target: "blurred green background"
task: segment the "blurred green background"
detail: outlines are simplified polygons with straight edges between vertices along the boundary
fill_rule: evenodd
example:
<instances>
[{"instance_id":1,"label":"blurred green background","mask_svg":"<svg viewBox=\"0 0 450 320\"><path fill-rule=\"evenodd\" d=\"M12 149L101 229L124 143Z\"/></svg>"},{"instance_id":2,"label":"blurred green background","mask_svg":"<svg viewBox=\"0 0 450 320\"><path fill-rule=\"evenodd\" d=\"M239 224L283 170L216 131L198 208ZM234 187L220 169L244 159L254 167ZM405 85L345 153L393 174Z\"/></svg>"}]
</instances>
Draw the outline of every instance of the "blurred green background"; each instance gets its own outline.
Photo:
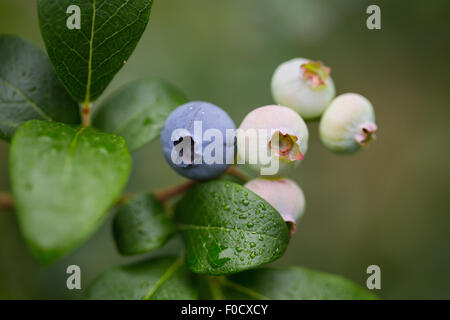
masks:
<instances>
[{"instance_id":1,"label":"blurred green background","mask_svg":"<svg viewBox=\"0 0 450 320\"><path fill-rule=\"evenodd\" d=\"M376 142L354 156L336 156L326 151L319 141L317 122L310 125L310 147L306 158L293 177L303 189L307 198L307 211L286 253L276 265L299 265L343 275L365 286L367 265L378 264L382 272L382 289L377 293L384 299L446 299L450 298L450 156L450 115L449 64L450 2L445 0L421 1L372 1L350 0L336 1L296 0L155 0L149 25L133 56L111 84L103 98L124 83L147 76L156 76L168 79L184 91L191 99L210 101L224 108L238 124L251 109L273 103L269 90L272 73L281 62L298 56L321 60L331 67L338 94L351 91L368 96L375 108L379 130ZM57 298L77 298L83 293L66 290L66 267L71 264L81 265L83 289L105 268L137 259L120 257L114 247L109 218L95 236L67 258L49 267L40 267L31 257L19 233L13 212L0 212L0 299ZM134 153L133 173L126 192L151 191L170 186L182 180L166 164L160 151L159 140ZM0 33L17 34L43 47L37 20L36 0L0 0ZM8 191L8 144L0 140L0 191ZM366 9L371 3L381 6L382 30L371 31L366 28ZM181 243L176 239L161 251L176 251Z\"/></svg>"}]
</instances>

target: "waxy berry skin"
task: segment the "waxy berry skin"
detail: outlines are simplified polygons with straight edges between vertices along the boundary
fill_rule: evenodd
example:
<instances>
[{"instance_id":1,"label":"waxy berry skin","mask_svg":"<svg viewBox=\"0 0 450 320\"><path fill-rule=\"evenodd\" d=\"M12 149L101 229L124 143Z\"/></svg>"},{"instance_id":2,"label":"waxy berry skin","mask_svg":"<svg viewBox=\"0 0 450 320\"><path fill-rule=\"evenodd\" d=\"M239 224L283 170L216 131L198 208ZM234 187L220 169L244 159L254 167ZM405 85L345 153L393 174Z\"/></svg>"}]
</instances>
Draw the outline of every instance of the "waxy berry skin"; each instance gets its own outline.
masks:
<instances>
[{"instance_id":1,"label":"waxy berry skin","mask_svg":"<svg viewBox=\"0 0 450 320\"><path fill-rule=\"evenodd\" d=\"M294 181L285 178L277 179L264 179L260 178L249 181L244 186L249 189L271 204L282 216L285 221L293 224L294 228L292 229L292 233L295 232L295 226L303 214L305 209L305 197L303 192L299 186Z\"/></svg>"},{"instance_id":2,"label":"waxy berry skin","mask_svg":"<svg viewBox=\"0 0 450 320\"><path fill-rule=\"evenodd\" d=\"M299 114L288 107L273 105L258 108L252 111L244 118L237 132L237 152L238 164L242 163L249 164L251 169L263 175L278 175L288 170L297 166L303 159L307 151L309 134L308 129L304 121ZM246 144L245 136L251 130L257 131L258 135L258 142L256 146L256 155L248 140ZM275 173L262 173L261 168L266 168L272 165L274 161L279 164L279 170ZM265 159L260 156L265 150L268 151L269 159ZM257 158L256 164L252 158L252 156Z\"/></svg>"},{"instance_id":3,"label":"waxy berry skin","mask_svg":"<svg viewBox=\"0 0 450 320\"><path fill-rule=\"evenodd\" d=\"M233 162L235 154L235 139L234 135L235 131L236 127L233 121L226 112L217 106L207 102L194 101L183 105L174 110L168 117L162 130L160 139L165 159L174 170L185 177L196 180L207 180L212 179L222 174L230 165ZM208 162L207 157L209 153L207 151L213 142L222 148L222 154L215 163ZM182 142L190 145L189 152L187 155L174 152L174 147ZM215 141L215 138L207 137L207 132L220 132L222 141ZM197 129L201 124L201 133L195 131L195 124L197 124ZM182 134L175 134L177 129L184 129ZM182 163L174 163L172 159L173 155L174 157ZM227 135L227 130L233 134L233 135ZM218 152L215 148L213 153Z\"/></svg>"},{"instance_id":4,"label":"waxy berry skin","mask_svg":"<svg viewBox=\"0 0 450 320\"><path fill-rule=\"evenodd\" d=\"M320 121L319 129L320 137L324 145L330 150L337 153L351 153L356 151L367 144L375 138L375 132L377 129L375 122L375 114L371 103L364 97L355 93L346 93L335 98L326 110Z\"/></svg>"},{"instance_id":5,"label":"waxy berry skin","mask_svg":"<svg viewBox=\"0 0 450 320\"><path fill-rule=\"evenodd\" d=\"M289 107L299 113L304 119L308 120L318 118L323 112L335 95L335 88L333 80L329 75L330 69L321 63L302 58L295 58L280 65L276 70L273 76L271 85L273 98L277 104Z\"/></svg>"}]
</instances>

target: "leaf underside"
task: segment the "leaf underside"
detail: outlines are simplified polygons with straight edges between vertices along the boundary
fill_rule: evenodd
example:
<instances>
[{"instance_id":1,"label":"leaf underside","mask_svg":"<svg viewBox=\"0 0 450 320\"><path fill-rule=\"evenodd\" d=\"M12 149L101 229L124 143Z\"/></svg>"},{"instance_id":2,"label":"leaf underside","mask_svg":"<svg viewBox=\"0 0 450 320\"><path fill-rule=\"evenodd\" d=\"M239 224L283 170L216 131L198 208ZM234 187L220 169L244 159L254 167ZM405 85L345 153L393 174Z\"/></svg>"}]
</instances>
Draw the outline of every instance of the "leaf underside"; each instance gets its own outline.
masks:
<instances>
[{"instance_id":1,"label":"leaf underside","mask_svg":"<svg viewBox=\"0 0 450 320\"><path fill-rule=\"evenodd\" d=\"M145 253L162 247L176 231L174 224L168 217L162 204L151 194L139 194L120 206L113 220L113 231L115 242L120 253L126 255L132 255Z\"/></svg>"},{"instance_id":2,"label":"leaf underside","mask_svg":"<svg viewBox=\"0 0 450 320\"><path fill-rule=\"evenodd\" d=\"M183 264L181 258L161 257L130 265L110 269L99 276L92 284L89 288L87 294L87 299L108 300L192 300L197 298L198 293L194 275L189 272Z\"/></svg>"},{"instance_id":3,"label":"leaf underside","mask_svg":"<svg viewBox=\"0 0 450 320\"><path fill-rule=\"evenodd\" d=\"M17 128L27 121L32 119L51 120L73 124L79 124L80 120L78 103L69 95L58 78L47 56L39 49L32 44L15 36L0 36L0 138L10 140Z\"/></svg>"},{"instance_id":4,"label":"leaf underside","mask_svg":"<svg viewBox=\"0 0 450 320\"><path fill-rule=\"evenodd\" d=\"M41 32L45 42L49 56L59 76L69 92L78 102L87 102L96 100L106 88L117 72L121 69L133 52L148 23L153 0L38 0L38 9ZM66 22L70 15L66 13L67 8L72 5L77 5L81 11L81 18L80 29L68 29Z\"/></svg>"},{"instance_id":5,"label":"leaf underside","mask_svg":"<svg viewBox=\"0 0 450 320\"><path fill-rule=\"evenodd\" d=\"M78 128L59 123L31 120L18 129L12 141L10 153L10 174L12 187L20 228L33 254L40 262L47 263L55 260L71 251L91 235L100 224L108 210L120 195L129 175L131 160L124 141L121 137L104 133L92 128Z\"/></svg>"},{"instance_id":6,"label":"leaf underside","mask_svg":"<svg viewBox=\"0 0 450 320\"><path fill-rule=\"evenodd\" d=\"M120 135L124 138L130 151L136 150L157 137L162 129L166 119L174 109L188 101L184 95L177 89L170 84L164 81L155 79L143 79L143 80L132 82L119 90L99 106L98 111L94 113L93 122L94 126L108 132Z\"/></svg>"},{"instance_id":7,"label":"leaf underside","mask_svg":"<svg viewBox=\"0 0 450 320\"><path fill-rule=\"evenodd\" d=\"M222 275L240 272L275 260L281 256L285 250L289 240L289 234L287 226L279 213L267 202L243 186L228 181L218 180L199 184L188 192L176 206L176 222L185 242L186 252L186 264L193 272L212 275Z\"/></svg>"}]
</instances>

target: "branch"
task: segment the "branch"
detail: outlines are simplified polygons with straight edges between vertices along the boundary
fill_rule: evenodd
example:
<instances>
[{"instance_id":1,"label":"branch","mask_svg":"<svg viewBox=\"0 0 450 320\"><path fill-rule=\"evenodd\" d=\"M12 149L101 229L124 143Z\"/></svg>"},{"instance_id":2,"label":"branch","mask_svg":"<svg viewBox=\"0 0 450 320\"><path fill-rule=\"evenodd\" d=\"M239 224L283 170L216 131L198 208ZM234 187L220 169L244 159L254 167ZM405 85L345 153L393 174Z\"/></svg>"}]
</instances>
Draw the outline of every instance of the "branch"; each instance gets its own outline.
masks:
<instances>
[{"instance_id":1,"label":"branch","mask_svg":"<svg viewBox=\"0 0 450 320\"><path fill-rule=\"evenodd\" d=\"M193 187L197 182L198 181L190 180L188 181L183 183L175 186L155 193L155 197L159 200L163 202L167 201L175 196L176 196L183 193Z\"/></svg>"},{"instance_id":2,"label":"branch","mask_svg":"<svg viewBox=\"0 0 450 320\"><path fill-rule=\"evenodd\" d=\"M160 201L165 202L176 196L181 194L193 187L198 181L190 180L164 190L159 191L155 193L155 197ZM0 209L14 209L14 202L10 193L0 193ZM251 179L250 178L232 166L227 171L227 173L243 181L247 181ZM129 194L124 194L117 202L117 204L121 204L133 196Z\"/></svg>"},{"instance_id":3,"label":"branch","mask_svg":"<svg viewBox=\"0 0 450 320\"><path fill-rule=\"evenodd\" d=\"M12 198L11 194L7 193L0 193L0 209L13 209L14 207L14 202Z\"/></svg>"},{"instance_id":4,"label":"branch","mask_svg":"<svg viewBox=\"0 0 450 320\"><path fill-rule=\"evenodd\" d=\"M227 170L226 173L227 173L232 176L236 177L236 178L245 182L249 181L251 179L250 177L243 173L234 166L230 166Z\"/></svg>"}]
</instances>

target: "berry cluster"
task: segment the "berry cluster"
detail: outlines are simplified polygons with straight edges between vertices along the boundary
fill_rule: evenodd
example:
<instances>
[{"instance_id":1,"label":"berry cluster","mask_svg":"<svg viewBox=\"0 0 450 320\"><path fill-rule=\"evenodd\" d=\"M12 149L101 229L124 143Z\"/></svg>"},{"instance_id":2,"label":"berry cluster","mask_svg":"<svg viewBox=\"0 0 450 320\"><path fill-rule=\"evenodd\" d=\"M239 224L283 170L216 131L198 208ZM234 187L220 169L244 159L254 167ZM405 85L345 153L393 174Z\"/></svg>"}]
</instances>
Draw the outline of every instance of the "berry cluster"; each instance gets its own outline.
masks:
<instances>
[{"instance_id":1,"label":"berry cluster","mask_svg":"<svg viewBox=\"0 0 450 320\"><path fill-rule=\"evenodd\" d=\"M237 130L233 121L223 109L206 102L191 102L177 108L167 119L161 134L161 143L166 160L175 171L188 178L201 181L213 179L224 173L231 164L246 164L254 171L260 173L262 177L247 182L245 186L271 204L291 226L291 232L295 232L295 225L305 210L305 200L303 192L295 182L281 176L290 171L302 162L307 151L309 134L305 120L320 119L320 138L326 148L337 153L352 153L365 146L375 137L376 126L373 108L370 102L361 95L353 93L343 94L335 98L335 86L330 74L331 69L318 62L302 58L296 58L281 64L276 70L272 79L272 94L277 105L263 106L252 111L246 116ZM203 136L203 131L214 130L219 135L207 135ZM201 124L201 129L199 134L196 124ZM250 130L257 134L253 137L249 134ZM234 133L230 139L229 130ZM217 161L210 161L211 157Z\"/></svg>"}]
</instances>

